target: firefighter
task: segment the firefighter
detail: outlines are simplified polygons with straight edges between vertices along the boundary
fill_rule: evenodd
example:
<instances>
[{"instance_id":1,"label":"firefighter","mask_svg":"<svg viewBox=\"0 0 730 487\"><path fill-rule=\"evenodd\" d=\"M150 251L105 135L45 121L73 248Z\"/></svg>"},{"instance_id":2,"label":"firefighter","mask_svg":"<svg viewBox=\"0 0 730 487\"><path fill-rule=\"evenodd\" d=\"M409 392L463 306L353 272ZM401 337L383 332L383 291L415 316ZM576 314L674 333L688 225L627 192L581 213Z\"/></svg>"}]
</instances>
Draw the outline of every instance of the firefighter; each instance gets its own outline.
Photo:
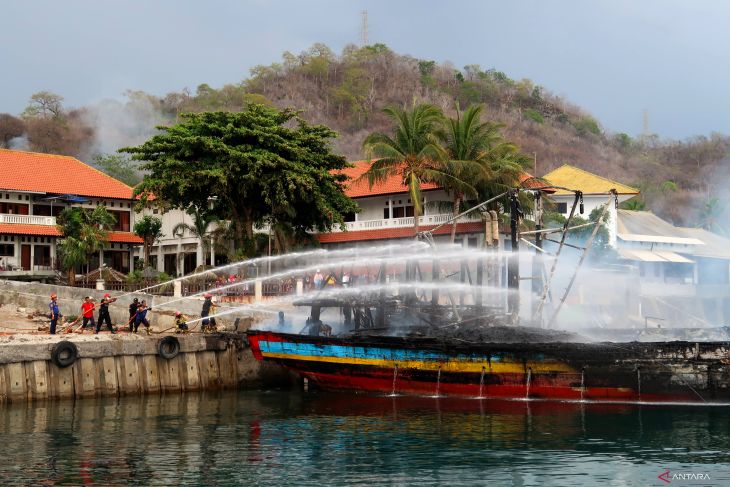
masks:
<instances>
[{"instance_id":1,"label":"firefighter","mask_svg":"<svg viewBox=\"0 0 730 487\"><path fill-rule=\"evenodd\" d=\"M187 323L187 317L178 310L175 314L175 322L176 328L175 333L180 334L180 333L185 334L189 333L189 329Z\"/></svg>"},{"instance_id":2,"label":"firefighter","mask_svg":"<svg viewBox=\"0 0 730 487\"><path fill-rule=\"evenodd\" d=\"M214 332L216 329L216 322L214 317L208 318L211 313L215 314L215 306L212 301L212 294L206 293L204 296L205 300L201 311L202 325L202 331L205 333L210 332Z\"/></svg>"},{"instance_id":3,"label":"firefighter","mask_svg":"<svg viewBox=\"0 0 730 487\"><path fill-rule=\"evenodd\" d=\"M134 328L133 332L137 333L140 324L144 324L147 335L150 335L150 324L146 317L147 312L152 308L147 307L145 300L142 300L137 310L134 321Z\"/></svg>"},{"instance_id":4,"label":"firefighter","mask_svg":"<svg viewBox=\"0 0 730 487\"><path fill-rule=\"evenodd\" d=\"M61 316L59 311L59 307L57 301L57 296L54 292L50 297L51 301L49 304L50 316L50 334L56 334L56 328L58 320Z\"/></svg>"},{"instance_id":5,"label":"firefighter","mask_svg":"<svg viewBox=\"0 0 730 487\"><path fill-rule=\"evenodd\" d=\"M96 333L98 334L105 321L109 329L112 334L115 334L116 332L113 327L109 311L109 304L116 301L116 298L112 298L110 294L106 293L101 301L99 309L98 320L96 324Z\"/></svg>"},{"instance_id":6,"label":"firefighter","mask_svg":"<svg viewBox=\"0 0 730 487\"><path fill-rule=\"evenodd\" d=\"M82 324L79 330L76 330L83 334L84 329L88 326L93 329L95 328L94 312L95 306L93 302L93 298L89 296L86 296L81 306L81 312Z\"/></svg>"},{"instance_id":7,"label":"firefighter","mask_svg":"<svg viewBox=\"0 0 730 487\"><path fill-rule=\"evenodd\" d=\"M132 332L134 331L134 323L139 305L139 301L138 298L134 298L132 302L129 306L129 319L128 321L129 331Z\"/></svg>"}]
</instances>

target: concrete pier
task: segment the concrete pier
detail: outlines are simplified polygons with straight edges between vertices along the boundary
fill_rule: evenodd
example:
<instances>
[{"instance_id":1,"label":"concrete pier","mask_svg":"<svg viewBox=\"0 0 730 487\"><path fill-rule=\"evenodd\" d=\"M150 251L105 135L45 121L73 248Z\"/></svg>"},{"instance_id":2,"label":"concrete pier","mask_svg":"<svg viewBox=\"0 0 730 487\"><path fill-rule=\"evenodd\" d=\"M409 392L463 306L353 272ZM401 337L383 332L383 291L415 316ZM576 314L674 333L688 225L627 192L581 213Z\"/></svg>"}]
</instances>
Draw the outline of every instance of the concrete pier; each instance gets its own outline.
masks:
<instances>
[{"instance_id":1,"label":"concrete pier","mask_svg":"<svg viewBox=\"0 0 730 487\"><path fill-rule=\"evenodd\" d=\"M76 336L67 339L77 346L78 358L69 367L61 368L50 359L54 345L68 338L61 336L34 337L25 342L22 334L0 343L0 402L34 401L38 400L109 396L180 393L186 391L259 387L263 384L288 383L289 378L282 370L257 361L252 357L245 334L223 333L214 335L177 335L181 352L171 359L162 358L158 350L161 337L114 336L110 335Z\"/></svg>"}]
</instances>

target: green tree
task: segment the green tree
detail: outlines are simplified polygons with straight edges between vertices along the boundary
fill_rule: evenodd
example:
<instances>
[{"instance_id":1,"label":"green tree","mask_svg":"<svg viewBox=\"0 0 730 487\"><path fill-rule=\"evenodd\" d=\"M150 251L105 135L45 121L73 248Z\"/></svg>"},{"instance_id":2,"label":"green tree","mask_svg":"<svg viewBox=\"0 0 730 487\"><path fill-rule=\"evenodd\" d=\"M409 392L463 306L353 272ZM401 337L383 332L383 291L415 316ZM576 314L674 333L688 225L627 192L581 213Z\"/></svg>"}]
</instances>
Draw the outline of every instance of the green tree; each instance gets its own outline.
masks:
<instances>
[{"instance_id":1,"label":"green tree","mask_svg":"<svg viewBox=\"0 0 730 487\"><path fill-rule=\"evenodd\" d=\"M209 248L208 245L213 246L213 236L210 236L210 244L205 240L208 235L212 224L216 223L220 220L216 215L206 210L202 210L196 207L192 207L187 210L192 219L192 225L183 222L176 225L172 231L174 235L183 236L185 231L189 232L196 238L200 240L197 249L196 257L198 266L203 265L205 261L205 251Z\"/></svg>"},{"instance_id":2,"label":"green tree","mask_svg":"<svg viewBox=\"0 0 730 487\"><path fill-rule=\"evenodd\" d=\"M33 94L30 99L28 105L23 113L23 117L59 118L63 116L63 106L62 108L63 97L54 93L47 91L42 91Z\"/></svg>"},{"instance_id":3,"label":"green tree","mask_svg":"<svg viewBox=\"0 0 730 487\"><path fill-rule=\"evenodd\" d=\"M364 141L364 148L369 158L377 158L362 177L366 178L371 187L377 182L381 182L393 176L397 176L407 188L414 208L414 229L417 234L419 230L419 218L422 213L422 203L421 188L424 183L434 183L446 186L458 179L450 174L443 159L443 152L439 144L437 134L443 119L441 111L432 104L415 104L410 110L396 107L389 107L383 110L395 124L395 132L393 136L378 132L370 134Z\"/></svg>"},{"instance_id":4,"label":"green tree","mask_svg":"<svg viewBox=\"0 0 730 487\"><path fill-rule=\"evenodd\" d=\"M446 171L453 177L447 181L443 188L452 195L452 209L454 216L459 213L465 197L473 198L478 196L478 192L471 183L490 179L492 175L492 150L501 140L500 125L494 123L481 121L482 106L471 106L463 114L457 109L456 118L450 118L446 121L444 130L439 133L447 161ZM456 228L458 221L454 219L451 230L451 243L455 241Z\"/></svg>"},{"instance_id":5,"label":"green tree","mask_svg":"<svg viewBox=\"0 0 730 487\"><path fill-rule=\"evenodd\" d=\"M161 231L162 227L162 221L156 217L147 215L135 223L133 230L136 235L143 239L144 266L145 270L149 265L149 261L150 251L152 246L156 240L163 236Z\"/></svg>"},{"instance_id":6,"label":"green tree","mask_svg":"<svg viewBox=\"0 0 730 487\"><path fill-rule=\"evenodd\" d=\"M114 178L121 181L130 186L135 186L142 180L141 176L137 170L137 165L126 156L121 154L99 154L94 159L95 164L104 172Z\"/></svg>"},{"instance_id":7,"label":"green tree","mask_svg":"<svg viewBox=\"0 0 730 487\"><path fill-rule=\"evenodd\" d=\"M347 166L346 159L332 152L330 142L337 134L323 125L310 125L298 116L298 112L288 109L282 111L259 104L248 104L241 113L211 112L184 115L182 123L160 129L162 133L153 137L140 146L123 149L137 160L147 161L141 168L149 172L134 192L143 195L153 194L157 200L169 206L187 211L192 208L206 208L212 203L211 212L232 222L236 249L251 249L254 224L270 220L302 235L309 231L328 231L336 224L344 228L344 214L358 211L356 204L344 194L343 187L346 177L337 171Z\"/></svg>"},{"instance_id":8,"label":"green tree","mask_svg":"<svg viewBox=\"0 0 730 487\"><path fill-rule=\"evenodd\" d=\"M63 236L58 245L59 258L62 266L68 273L68 279L70 286L75 284L75 271L78 266L88 263L88 258L102 249L108 241L108 235L116 221L115 217L102 206L98 206L93 210L75 207L65 208L58 218L58 228Z\"/></svg>"}]
</instances>

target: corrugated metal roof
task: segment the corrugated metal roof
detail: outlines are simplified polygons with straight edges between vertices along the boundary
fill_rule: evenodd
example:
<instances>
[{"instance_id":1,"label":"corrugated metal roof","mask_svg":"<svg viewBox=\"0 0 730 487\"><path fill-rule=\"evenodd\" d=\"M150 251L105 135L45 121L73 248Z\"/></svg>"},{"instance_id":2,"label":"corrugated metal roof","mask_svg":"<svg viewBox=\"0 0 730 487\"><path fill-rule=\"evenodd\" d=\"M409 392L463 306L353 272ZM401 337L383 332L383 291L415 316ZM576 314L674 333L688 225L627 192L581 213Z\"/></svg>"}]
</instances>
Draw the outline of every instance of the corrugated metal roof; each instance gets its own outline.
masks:
<instances>
[{"instance_id":1,"label":"corrugated metal roof","mask_svg":"<svg viewBox=\"0 0 730 487\"><path fill-rule=\"evenodd\" d=\"M561 186L581 191L585 194L609 194L610 189L616 189L619 194L633 195L638 194L640 190L597 175L570 165L566 164L543 176L544 179L557 186ZM573 194L572 193L558 189L555 194L558 195Z\"/></svg>"},{"instance_id":2,"label":"corrugated metal roof","mask_svg":"<svg viewBox=\"0 0 730 487\"><path fill-rule=\"evenodd\" d=\"M617 235L619 239L626 241L638 242L665 243L672 244L695 245L704 245L703 241L694 238L678 237L669 237L653 235L639 234L634 234L618 233Z\"/></svg>"},{"instance_id":3,"label":"corrugated metal roof","mask_svg":"<svg viewBox=\"0 0 730 487\"><path fill-rule=\"evenodd\" d=\"M685 263L693 263L695 262L683 256L673 252L665 251L638 249L617 249L620 258L645 262L662 262Z\"/></svg>"},{"instance_id":4,"label":"corrugated metal roof","mask_svg":"<svg viewBox=\"0 0 730 487\"><path fill-rule=\"evenodd\" d=\"M700 228L677 227L686 237L699 239L705 244L692 250L692 254L698 256L703 257L723 259L730 259L730 240L719 235Z\"/></svg>"},{"instance_id":5,"label":"corrugated metal roof","mask_svg":"<svg viewBox=\"0 0 730 487\"><path fill-rule=\"evenodd\" d=\"M640 241L660 243L668 243L692 245L704 245L702 240L689 236L679 228L648 211L633 211L621 209L617 211L617 234L620 239L627 241Z\"/></svg>"}]
</instances>

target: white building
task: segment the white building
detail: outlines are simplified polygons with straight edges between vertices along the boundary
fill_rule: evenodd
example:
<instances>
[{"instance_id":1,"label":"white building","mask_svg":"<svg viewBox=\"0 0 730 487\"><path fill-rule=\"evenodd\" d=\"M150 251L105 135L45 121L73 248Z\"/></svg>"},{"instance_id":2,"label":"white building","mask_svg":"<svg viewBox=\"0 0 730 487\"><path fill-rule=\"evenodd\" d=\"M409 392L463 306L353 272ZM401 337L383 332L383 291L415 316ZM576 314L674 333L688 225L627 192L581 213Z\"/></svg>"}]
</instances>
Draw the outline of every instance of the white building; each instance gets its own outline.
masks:
<instances>
[{"instance_id":1,"label":"white building","mask_svg":"<svg viewBox=\"0 0 730 487\"><path fill-rule=\"evenodd\" d=\"M554 185L582 191L583 195L584 213L580 215L577 207L575 215L587 219L593 210L600 207L608 202L611 188L618 192L618 203L623 202L639 194L639 190L620 183L591 173L573 166L565 164L543 176L545 180ZM574 193L557 188L550 198L556 205L555 211L566 217L568 216L574 201ZM609 214L605 225L609 234L609 242L612 246L616 246L617 226L617 214L613 200L608 207Z\"/></svg>"},{"instance_id":2,"label":"white building","mask_svg":"<svg viewBox=\"0 0 730 487\"><path fill-rule=\"evenodd\" d=\"M361 212L347 216L346 232L336 228L331 232L318 235L318 240L326 247L381 244L387 242L414 238L414 212L407 186L396 176L390 176L386 181L374 184L371 188L366 180L360 178L370 167L370 161L358 161L353 163L354 167L342 171L351 179L346 188L346 194L357 202ZM423 214L419 218L419 231L431 230L453 217L447 206L453 198L445 191L435 184L422 184L423 206ZM478 213L474 212L460 219L456 228L456 242L464 246L479 247L483 245L485 230L484 223ZM434 233L435 242L449 242L452 224L439 227ZM532 182L532 176L525 173L522 180Z\"/></svg>"},{"instance_id":3,"label":"white building","mask_svg":"<svg viewBox=\"0 0 730 487\"><path fill-rule=\"evenodd\" d=\"M116 226L109 235L109 244L97 254L90 258L89 269L98 268L100 261L119 271L126 273L131 270L134 248L141 244L143 240L131 233L134 222L132 188L72 157L12 150L0 149L0 278L31 279L47 279L55 277L58 267L56 245L62 236L57 227L56 217L67 207L72 206L92 209L101 204L117 218Z\"/></svg>"}]
</instances>

